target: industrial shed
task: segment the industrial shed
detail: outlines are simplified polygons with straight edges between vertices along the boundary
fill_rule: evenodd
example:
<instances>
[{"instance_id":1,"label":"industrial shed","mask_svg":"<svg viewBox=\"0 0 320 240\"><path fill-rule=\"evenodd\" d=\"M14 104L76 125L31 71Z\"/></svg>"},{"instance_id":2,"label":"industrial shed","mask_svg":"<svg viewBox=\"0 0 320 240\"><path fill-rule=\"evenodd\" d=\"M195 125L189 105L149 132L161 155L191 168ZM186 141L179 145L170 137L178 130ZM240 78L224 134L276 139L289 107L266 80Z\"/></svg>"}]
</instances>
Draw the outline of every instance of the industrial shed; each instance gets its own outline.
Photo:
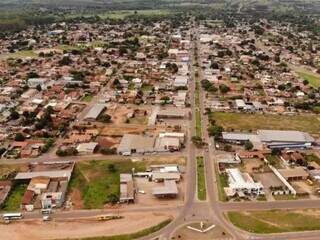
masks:
<instances>
[{"instance_id":1,"label":"industrial shed","mask_svg":"<svg viewBox=\"0 0 320 240\"><path fill-rule=\"evenodd\" d=\"M84 120L91 121L95 121L99 116L105 109L106 108L105 105L101 104L95 104L89 111L86 115L85 114Z\"/></svg>"},{"instance_id":2,"label":"industrial shed","mask_svg":"<svg viewBox=\"0 0 320 240\"><path fill-rule=\"evenodd\" d=\"M167 180L165 181L164 182L164 186L159 187L155 187L153 190L153 194L155 197L162 198L173 198L177 197L178 193L178 190L176 182L173 180Z\"/></svg>"},{"instance_id":3,"label":"industrial shed","mask_svg":"<svg viewBox=\"0 0 320 240\"><path fill-rule=\"evenodd\" d=\"M145 153L154 152L155 137L144 136L131 134L125 134L122 138L120 143L117 149L117 153L120 154L124 155L122 154L141 153Z\"/></svg>"}]
</instances>

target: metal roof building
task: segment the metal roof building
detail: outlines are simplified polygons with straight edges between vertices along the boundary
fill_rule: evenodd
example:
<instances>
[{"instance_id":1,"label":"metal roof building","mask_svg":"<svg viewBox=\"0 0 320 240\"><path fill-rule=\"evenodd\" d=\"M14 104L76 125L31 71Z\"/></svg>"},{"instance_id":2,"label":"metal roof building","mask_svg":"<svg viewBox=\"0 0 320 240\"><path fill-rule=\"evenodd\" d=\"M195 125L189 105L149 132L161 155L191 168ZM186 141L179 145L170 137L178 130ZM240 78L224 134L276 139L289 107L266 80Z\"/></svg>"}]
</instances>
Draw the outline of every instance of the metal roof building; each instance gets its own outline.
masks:
<instances>
[{"instance_id":1,"label":"metal roof building","mask_svg":"<svg viewBox=\"0 0 320 240\"><path fill-rule=\"evenodd\" d=\"M155 138L153 137L144 136L131 134L125 134L122 138L120 143L117 149L117 153L119 154L128 153L139 153L154 152L154 150Z\"/></svg>"},{"instance_id":2,"label":"metal roof building","mask_svg":"<svg viewBox=\"0 0 320 240\"><path fill-rule=\"evenodd\" d=\"M135 196L135 189L132 174L120 174L120 202L134 202Z\"/></svg>"},{"instance_id":3,"label":"metal roof building","mask_svg":"<svg viewBox=\"0 0 320 240\"><path fill-rule=\"evenodd\" d=\"M178 194L178 189L175 181L173 180L168 180L164 181L164 186L158 187L153 188L153 195L159 198L176 197Z\"/></svg>"},{"instance_id":4,"label":"metal roof building","mask_svg":"<svg viewBox=\"0 0 320 240\"><path fill-rule=\"evenodd\" d=\"M101 113L105 110L105 105L103 104L95 104L89 111L85 116L84 119L87 120L96 120Z\"/></svg>"},{"instance_id":5,"label":"metal roof building","mask_svg":"<svg viewBox=\"0 0 320 240\"><path fill-rule=\"evenodd\" d=\"M268 142L313 142L315 141L313 137L312 137L307 133L302 132L298 131L289 131L269 130L258 130L257 132L261 140L261 141Z\"/></svg>"}]
</instances>

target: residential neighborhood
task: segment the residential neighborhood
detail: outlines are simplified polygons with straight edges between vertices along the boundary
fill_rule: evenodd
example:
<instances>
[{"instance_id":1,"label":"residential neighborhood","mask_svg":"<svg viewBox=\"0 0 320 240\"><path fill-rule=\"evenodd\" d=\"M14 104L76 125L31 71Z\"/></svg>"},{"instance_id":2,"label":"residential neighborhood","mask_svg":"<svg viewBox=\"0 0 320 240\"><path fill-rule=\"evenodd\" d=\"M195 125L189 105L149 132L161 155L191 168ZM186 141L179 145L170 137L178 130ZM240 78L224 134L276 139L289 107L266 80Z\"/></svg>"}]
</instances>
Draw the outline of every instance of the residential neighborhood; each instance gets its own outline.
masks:
<instances>
[{"instance_id":1,"label":"residential neighborhood","mask_svg":"<svg viewBox=\"0 0 320 240\"><path fill-rule=\"evenodd\" d=\"M291 5L285 1L235 1L201 2L170 1L151 3L147 0L136 2L91 2L74 0L78 3L25 3L25 11L15 3L0 3L0 74L0 224L0 233L6 239L157 239L162 240L187 239L318 239L320 227L320 64L319 5L316 0L296 1Z\"/></svg>"}]
</instances>

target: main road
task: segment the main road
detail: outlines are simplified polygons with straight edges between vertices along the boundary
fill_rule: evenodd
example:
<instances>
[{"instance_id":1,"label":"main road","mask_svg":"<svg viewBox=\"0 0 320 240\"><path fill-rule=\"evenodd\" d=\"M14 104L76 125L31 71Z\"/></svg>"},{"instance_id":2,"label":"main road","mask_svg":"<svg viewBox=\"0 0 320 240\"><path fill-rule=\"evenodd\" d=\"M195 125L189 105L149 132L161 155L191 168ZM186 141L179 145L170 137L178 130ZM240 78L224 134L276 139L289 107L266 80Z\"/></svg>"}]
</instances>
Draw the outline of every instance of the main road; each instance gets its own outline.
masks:
<instances>
[{"instance_id":1,"label":"main road","mask_svg":"<svg viewBox=\"0 0 320 240\"><path fill-rule=\"evenodd\" d=\"M224 213L228 211L262 210L279 209L289 209L318 208L320 205L320 200L281 201L271 202L250 202L224 203L219 201L217 185L217 178L213 158L215 154L214 142L210 137L207 130L208 126L208 119L205 113L205 93L201 87L199 87L200 95L200 106L195 106L195 82L201 80L203 75L200 60L194 55L199 55L200 44L198 31L196 26L194 25L191 31L192 40L191 61L190 67L191 69L191 80L189 85L192 116L189 132L188 145L188 150L186 196L185 204L181 209L177 218L173 220L170 224L161 230L141 239L154 239L169 240L171 235L180 227L190 222L199 221L210 221L226 230L234 240L249 239L263 239L282 240L293 239L316 240L320 239L319 235L319 231L286 233L280 234L271 234L265 235L248 233L237 228L225 219ZM197 175L196 156L203 156L204 158L207 199L206 201L199 201L196 196L197 188ZM196 108L200 109L201 115L202 137L204 141L209 145L203 149L196 149L191 141L191 137L195 135L195 115Z\"/></svg>"}]
</instances>

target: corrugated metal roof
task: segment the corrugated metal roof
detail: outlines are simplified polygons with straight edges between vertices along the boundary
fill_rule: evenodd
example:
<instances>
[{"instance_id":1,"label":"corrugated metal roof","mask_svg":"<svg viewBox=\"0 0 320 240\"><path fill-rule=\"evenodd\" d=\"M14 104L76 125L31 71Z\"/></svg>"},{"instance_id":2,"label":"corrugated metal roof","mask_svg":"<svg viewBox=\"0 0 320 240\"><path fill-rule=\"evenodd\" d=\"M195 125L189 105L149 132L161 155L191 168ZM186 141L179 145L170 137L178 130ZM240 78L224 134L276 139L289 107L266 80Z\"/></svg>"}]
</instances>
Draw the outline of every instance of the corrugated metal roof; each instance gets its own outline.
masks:
<instances>
[{"instance_id":1,"label":"corrugated metal roof","mask_svg":"<svg viewBox=\"0 0 320 240\"><path fill-rule=\"evenodd\" d=\"M105 105L103 104L95 104L89 111L86 115L84 119L96 119L101 113L105 108Z\"/></svg>"}]
</instances>

